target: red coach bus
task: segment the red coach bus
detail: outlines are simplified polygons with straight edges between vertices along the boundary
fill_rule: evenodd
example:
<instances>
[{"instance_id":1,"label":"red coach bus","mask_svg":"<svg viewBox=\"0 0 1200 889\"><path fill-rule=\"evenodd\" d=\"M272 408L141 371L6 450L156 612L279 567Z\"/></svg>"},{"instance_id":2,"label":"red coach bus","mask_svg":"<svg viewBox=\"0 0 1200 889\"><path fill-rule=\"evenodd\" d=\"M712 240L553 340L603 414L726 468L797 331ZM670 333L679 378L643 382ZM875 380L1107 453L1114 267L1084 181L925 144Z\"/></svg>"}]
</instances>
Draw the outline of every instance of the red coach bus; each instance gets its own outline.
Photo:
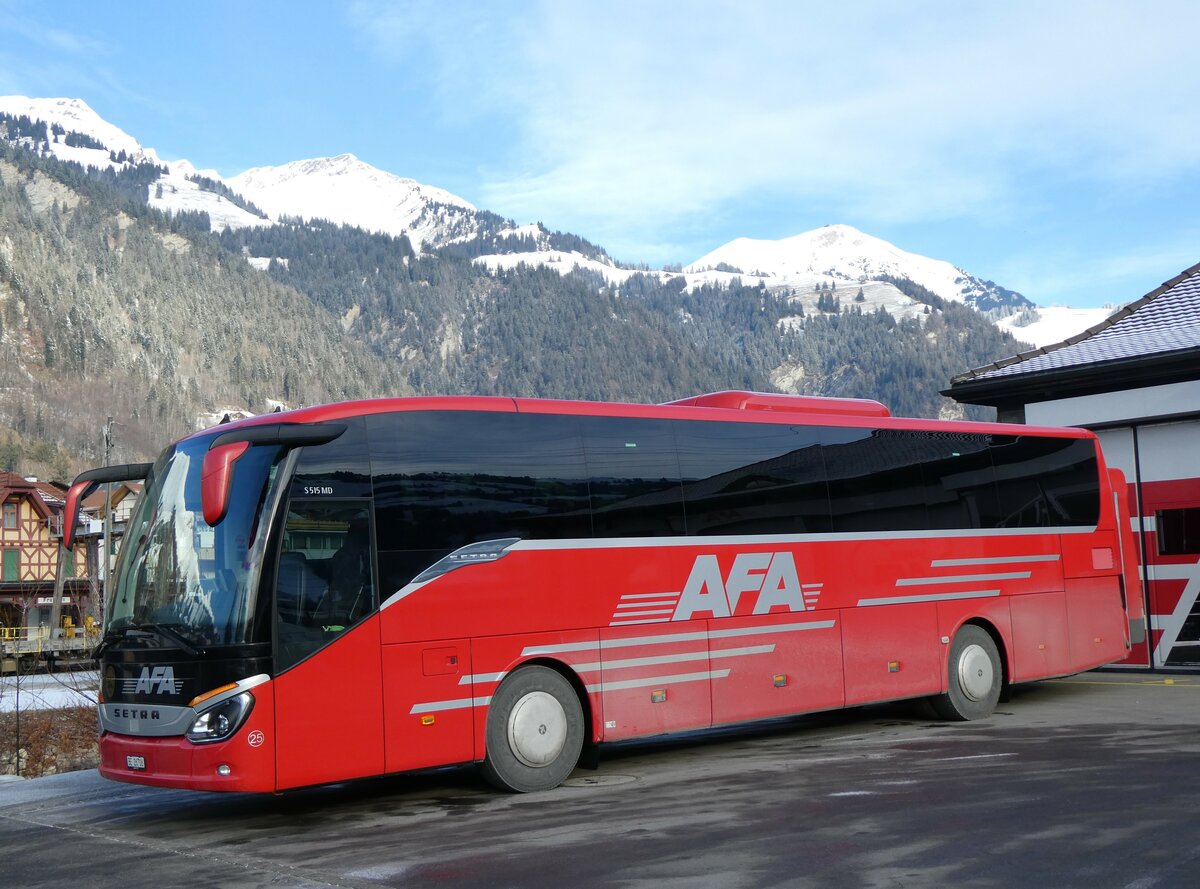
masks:
<instances>
[{"instance_id":1,"label":"red coach bus","mask_svg":"<svg viewBox=\"0 0 1200 889\"><path fill-rule=\"evenodd\" d=\"M154 464L99 469L79 476L69 495L69 518L86 490L107 479L146 477L143 498L128 525L108 597L102 646L101 773L121 781L211 790L271 791L454 763L478 762L490 782L515 792L554 788L575 768L583 745L926 695L943 717L985 718L1006 684L1071 674L1124 657L1144 629L1128 522L1093 435L1087 431L893 418L878 402L723 392L659 406L475 397L395 399L338 404L258 417L197 433L169 447Z\"/></svg>"}]
</instances>

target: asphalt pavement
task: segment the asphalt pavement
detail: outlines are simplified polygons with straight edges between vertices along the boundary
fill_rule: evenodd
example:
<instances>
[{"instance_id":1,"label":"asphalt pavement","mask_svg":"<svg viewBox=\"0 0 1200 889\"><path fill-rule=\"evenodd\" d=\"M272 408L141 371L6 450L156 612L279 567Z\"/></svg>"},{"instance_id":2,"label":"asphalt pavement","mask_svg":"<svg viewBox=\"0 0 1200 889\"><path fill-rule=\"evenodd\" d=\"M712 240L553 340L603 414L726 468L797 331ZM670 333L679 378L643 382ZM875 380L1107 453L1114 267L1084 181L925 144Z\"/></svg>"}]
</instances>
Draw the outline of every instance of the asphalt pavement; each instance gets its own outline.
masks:
<instances>
[{"instance_id":1,"label":"asphalt pavement","mask_svg":"<svg viewBox=\"0 0 1200 889\"><path fill-rule=\"evenodd\" d=\"M23 887L310 887L705 887L1047 887L1051 889L1194 889L1200 885L1200 820L1194 813L1200 782L1200 677L1100 672L1018 688L988 721L949 723L928 719L912 704L887 705L604 748L594 769L579 769L565 786L543 793L511 796L490 790L469 767L270 795L204 794L110 783L89 772L0 783L0 886Z\"/></svg>"}]
</instances>

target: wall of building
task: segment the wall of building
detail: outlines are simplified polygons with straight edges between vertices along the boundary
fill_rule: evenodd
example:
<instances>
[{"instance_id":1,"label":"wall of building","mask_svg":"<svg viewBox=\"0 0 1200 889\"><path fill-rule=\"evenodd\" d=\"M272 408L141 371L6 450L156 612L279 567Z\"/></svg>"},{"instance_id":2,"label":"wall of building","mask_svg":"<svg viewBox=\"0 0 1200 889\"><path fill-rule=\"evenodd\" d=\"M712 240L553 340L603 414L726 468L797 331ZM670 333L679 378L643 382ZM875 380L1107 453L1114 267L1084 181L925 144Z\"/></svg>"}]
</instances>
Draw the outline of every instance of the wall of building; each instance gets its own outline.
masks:
<instances>
[{"instance_id":1,"label":"wall of building","mask_svg":"<svg viewBox=\"0 0 1200 889\"><path fill-rule=\"evenodd\" d=\"M1027 421L1036 424L1070 425L1096 429L1107 463L1124 471L1130 486L1133 530L1138 534L1150 632L1147 646L1133 654L1126 664L1137 666L1200 668L1200 382L1189 382L1030 404L1026 408Z\"/></svg>"}]
</instances>

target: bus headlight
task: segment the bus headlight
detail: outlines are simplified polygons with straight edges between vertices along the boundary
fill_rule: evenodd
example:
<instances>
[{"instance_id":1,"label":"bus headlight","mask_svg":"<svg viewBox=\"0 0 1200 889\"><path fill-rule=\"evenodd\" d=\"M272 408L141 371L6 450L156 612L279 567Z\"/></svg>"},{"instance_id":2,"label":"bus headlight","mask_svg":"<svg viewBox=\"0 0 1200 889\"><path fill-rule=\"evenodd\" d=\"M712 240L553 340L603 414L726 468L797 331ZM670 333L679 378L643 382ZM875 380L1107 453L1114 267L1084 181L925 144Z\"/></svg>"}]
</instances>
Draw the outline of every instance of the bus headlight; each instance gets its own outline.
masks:
<instances>
[{"instance_id":1,"label":"bus headlight","mask_svg":"<svg viewBox=\"0 0 1200 889\"><path fill-rule=\"evenodd\" d=\"M252 694L247 691L223 701L199 714L186 734L187 739L194 743L206 743L225 740L237 731L245 721L251 711L254 701Z\"/></svg>"}]
</instances>

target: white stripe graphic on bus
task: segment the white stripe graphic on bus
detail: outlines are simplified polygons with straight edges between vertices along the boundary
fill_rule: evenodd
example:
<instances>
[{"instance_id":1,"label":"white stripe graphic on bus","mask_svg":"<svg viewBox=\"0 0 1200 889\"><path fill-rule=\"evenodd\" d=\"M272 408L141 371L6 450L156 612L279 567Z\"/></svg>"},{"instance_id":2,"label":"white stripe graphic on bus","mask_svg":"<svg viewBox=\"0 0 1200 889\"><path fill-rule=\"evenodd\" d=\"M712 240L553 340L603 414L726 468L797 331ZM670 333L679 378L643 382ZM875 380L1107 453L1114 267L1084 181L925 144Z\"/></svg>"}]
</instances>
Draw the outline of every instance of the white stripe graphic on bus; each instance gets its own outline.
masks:
<instances>
[{"instance_id":1,"label":"white stripe graphic on bus","mask_svg":"<svg viewBox=\"0 0 1200 889\"><path fill-rule=\"evenodd\" d=\"M1026 579L1031 577L1032 571L1006 573L952 576L939 576L920 578L901 578L896 581L896 587L936 585L1019 579Z\"/></svg>"},{"instance_id":2,"label":"white stripe graphic on bus","mask_svg":"<svg viewBox=\"0 0 1200 889\"><path fill-rule=\"evenodd\" d=\"M1015 564L1060 561L1060 554L1044 554L1042 555L1030 555L995 557L946 559L936 559L931 562L931 567L935 568L944 567L955 567L987 565Z\"/></svg>"},{"instance_id":3,"label":"white stripe graphic on bus","mask_svg":"<svg viewBox=\"0 0 1200 889\"><path fill-rule=\"evenodd\" d=\"M589 693L613 691L669 684L680 684L688 682L726 678L730 673L729 669L713 671L707 671L694 673L607 682L593 684L586 687Z\"/></svg>"},{"instance_id":4,"label":"white stripe graphic on bus","mask_svg":"<svg viewBox=\"0 0 1200 889\"><path fill-rule=\"evenodd\" d=\"M429 713L468 708L474 706L483 706L490 703L491 696L486 696L416 704L410 709L410 715Z\"/></svg>"},{"instance_id":5,"label":"white stripe graphic on bus","mask_svg":"<svg viewBox=\"0 0 1200 889\"><path fill-rule=\"evenodd\" d=\"M586 690L590 693L621 690L670 684L679 684L698 681L727 678L731 672L729 668L720 670L699 672L595 683L586 686ZM490 704L491 696L466 698L415 704L410 710L410 715L440 712Z\"/></svg>"},{"instance_id":6,"label":"white stripe graphic on bus","mask_svg":"<svg viewBox=\"0 0 1200 889\"><path fill-rule=\"evenodd\" d=\"M670 633L658 635L634 637L549 645L528 646L522 650L521 656L526 657L638 646L643 645L670 644L709 639L739 637L773 633L828 629L836 625L834 620L820 620L783 623L724 629L715 629L709 632Z\"/></svg>"},{"instance_id":7,"label":"white stripe graphic on bus","mask_svg":"<svg viewBox=\"0 0 1200 889\"><path fill-rule=\"evenodd\" d=\"M605 670L629 669L641 667L715 659L748 656L773 653L777 647L774 643L740 648L693 651L668 655L660 655L601 662L580 663L570 665L574 671L581 674ZM497 682L507 673L466 675L459 680L459 685L467 685L476 682L484 683Z\"/></svg>"},{"instance_id":8,"label":"white stripe graphic on bus","mask_svg":"<svg viewBox=\"0 0 1200 889\"><path fill-rule=\"evenodd\" d=\"M625 669L663 664L773 653L777 647L773 644L735 649L721 649L710 651L706 650L669 655L654 656L575 665L574 669L580 672L593 672L597 670Z\"/></svg>"},{"instance_id":9,"label":"white stripe graphic on bus","mask_svg":"<svg viewBox=\"0 0 1200 889\"><path fill-rule=\"evenodd\" d=\"M959 600L966 599L999 597L1001 590L979 590L937 594L925 594L859 599L857 605L861 607L871 606Z\"/></svg>"},{"instance_id":10,"label":"white stripe graphic on bus","mask_svg":"<svg viewBox=\"0 0 1200 889\"><path fill-rule=\"evenodd\" d=\"M671 615L675 613L673 608L659 609L637 611L628 611L618 616L622 618L655 616L664 615ZM670 618L662 618L666 620Z\"/></svg>"}]
</instances>

